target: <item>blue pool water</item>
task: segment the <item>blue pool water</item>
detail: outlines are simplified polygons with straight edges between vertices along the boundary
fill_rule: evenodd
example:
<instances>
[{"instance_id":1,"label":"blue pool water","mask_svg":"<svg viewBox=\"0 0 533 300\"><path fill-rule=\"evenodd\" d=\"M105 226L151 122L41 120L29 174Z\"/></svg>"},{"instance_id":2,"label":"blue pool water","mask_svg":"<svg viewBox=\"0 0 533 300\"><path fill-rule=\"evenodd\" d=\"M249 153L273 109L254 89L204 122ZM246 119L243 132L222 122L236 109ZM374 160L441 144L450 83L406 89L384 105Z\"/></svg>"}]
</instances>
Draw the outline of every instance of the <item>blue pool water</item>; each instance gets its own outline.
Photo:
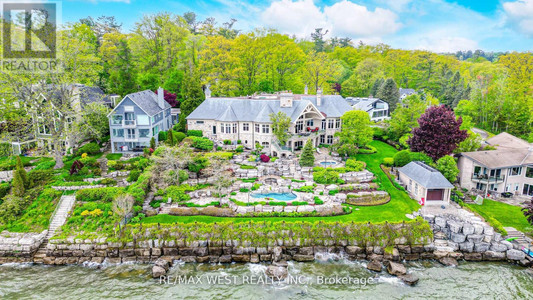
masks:
<instances>
[{"instance_id":1,"label":"blue pool water","mask_svg":"<svg viewBox=\"0 0 533 300\"><path fill-rule=\"evenodd\" d=\"M320 164L326 167L329 166L337 164L337 162L333 161L326 161L324 162L320 162Z\"/></svg>"},{"instance_id":2,"label":"blue pool water","mask_svg":"<svg viewBox=\"0 0 533 300\"><path fill-rule=\"evenodd\" d=\"M287 201L296 199L297 197L295 194L291 193L257 193L250 195L254 198L271 198L277 200Z\"/></svg>"}]
</instances>

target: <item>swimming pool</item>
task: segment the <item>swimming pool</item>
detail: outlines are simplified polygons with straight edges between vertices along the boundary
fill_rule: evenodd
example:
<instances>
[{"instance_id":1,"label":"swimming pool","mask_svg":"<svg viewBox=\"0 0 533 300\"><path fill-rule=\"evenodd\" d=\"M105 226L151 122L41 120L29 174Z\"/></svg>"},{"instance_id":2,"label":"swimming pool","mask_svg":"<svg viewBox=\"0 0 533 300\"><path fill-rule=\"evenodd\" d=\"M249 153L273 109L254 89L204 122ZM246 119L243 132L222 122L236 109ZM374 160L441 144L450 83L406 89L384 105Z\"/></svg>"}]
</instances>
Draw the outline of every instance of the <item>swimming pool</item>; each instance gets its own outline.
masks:
<instances>
[{"instance_id":1,"label":"swimming pool","mask_svg":"<svg viewBox=\"0 0 533 300\"><path fill-rule=\"evenodd\" d=\"M319 163L321 164L321 165L326 167L337 164L337 162L333 161L324 161Z\"/></svg>"},{"instance_id":2,"label":"swimming pool","mask_svg":"<svg viewBox=\"0 0 533 300\"><path fill-rule=\"evenodd\" d=\"M258 193L250 195L254 198L271 198L276 200L287 201L293 200L297 198L297 197L298 196L293 193Z\"/></svg>"}]
</instances>

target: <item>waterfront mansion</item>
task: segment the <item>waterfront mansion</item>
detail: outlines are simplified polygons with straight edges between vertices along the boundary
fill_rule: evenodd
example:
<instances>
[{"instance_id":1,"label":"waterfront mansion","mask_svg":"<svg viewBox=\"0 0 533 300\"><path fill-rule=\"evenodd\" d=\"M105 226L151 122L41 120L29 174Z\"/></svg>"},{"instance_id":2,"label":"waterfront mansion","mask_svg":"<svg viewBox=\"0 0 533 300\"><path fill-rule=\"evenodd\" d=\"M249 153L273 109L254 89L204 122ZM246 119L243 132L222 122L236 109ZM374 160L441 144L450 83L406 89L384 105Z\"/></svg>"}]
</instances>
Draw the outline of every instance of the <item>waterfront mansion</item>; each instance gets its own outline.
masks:
<instances>
[{"instance_id":1,"label":"waterfront mansion","mask_svg":"<svg viewBox=\"0 0 533 300\"><path fill-rule=\"evenodd\" d=\"M321 144L333 144L335 140L335 133L341 129L341 116L352 108L341 95L323 95L320 89L316 95L296 95L289 92L282 92L275 94L264 94L248 97L224 98L212 98L209 89L206 89L206 100L200 105L186 118L188 130L201 130L204 136L210 138L218 144L229 140L233 144L241 144L248 148L254 148L257 143L264 147L264 151L274 156L285 156L302 147L309 138L315 147ZM272 131L272 124L270 116L282 112L291 119L289 131L290 137L285 145L281 145Z\"/></svg>"}]
</instances>

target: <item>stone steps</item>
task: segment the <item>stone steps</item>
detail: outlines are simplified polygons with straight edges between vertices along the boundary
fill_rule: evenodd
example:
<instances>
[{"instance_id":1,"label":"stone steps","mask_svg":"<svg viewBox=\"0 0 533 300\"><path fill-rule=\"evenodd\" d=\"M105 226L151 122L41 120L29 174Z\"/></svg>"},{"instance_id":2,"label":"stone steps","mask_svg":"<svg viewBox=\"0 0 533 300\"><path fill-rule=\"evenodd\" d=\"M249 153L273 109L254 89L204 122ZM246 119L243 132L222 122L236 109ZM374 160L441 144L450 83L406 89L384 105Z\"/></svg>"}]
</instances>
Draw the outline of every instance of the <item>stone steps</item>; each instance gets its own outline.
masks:
<instances>
[{"instance_id":1,"label":"stone steps","mask_svg":"<svg viewBox=\"0 0 533 300\"><path fill-rule=\"evenodd\" d=\"M69 213L72 209L74 205L75 201L75 195L66 195L61 197L59 202L58 207L49 226L47 235L37 251L34 255L34 262L41 263L46 255L47 247L49 239L54 236L55 232L59 228L65 223Z\"/></svg>"}]
</instances>

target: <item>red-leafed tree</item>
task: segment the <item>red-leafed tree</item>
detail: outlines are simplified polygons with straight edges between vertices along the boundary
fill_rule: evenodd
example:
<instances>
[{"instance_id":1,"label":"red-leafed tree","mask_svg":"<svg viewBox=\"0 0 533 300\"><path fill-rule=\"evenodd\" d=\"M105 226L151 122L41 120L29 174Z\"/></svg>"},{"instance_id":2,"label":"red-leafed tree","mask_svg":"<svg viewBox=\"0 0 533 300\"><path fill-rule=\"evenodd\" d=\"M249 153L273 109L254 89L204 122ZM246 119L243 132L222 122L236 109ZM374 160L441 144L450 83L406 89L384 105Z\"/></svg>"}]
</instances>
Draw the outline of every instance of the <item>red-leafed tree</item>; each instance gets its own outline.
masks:
<instances>
[{"instance_id":1,"label":"red-leafed tree","mask_svg":"<svg viewBox=\"0 0 533 300\"><path fill-rule=\"evenodd\" d=\"M177 95L173 93L169 92L166 90L164 90L164 100L168 103L173 107L178 107L179 103L179 102L177 99ZM157 95L157 90L155 92Z\"/></svg>"},{"instance_id":2,"label":"red-leafed tree","mask_svg":"<svg viewBox=\"0 0 533 300\"><path fill-rule=\"evenodd\" d=\"M412 136L407 142L413 152L423 152L436 161L443 156L451 154L458 144L467 138L467 130L461 130L462 119L460 116L457 120L453 111L442 104L441 106L433 106L427 109L425 113L418 119L419 127L412 130Z\"/></svg>"}]
</instances>

